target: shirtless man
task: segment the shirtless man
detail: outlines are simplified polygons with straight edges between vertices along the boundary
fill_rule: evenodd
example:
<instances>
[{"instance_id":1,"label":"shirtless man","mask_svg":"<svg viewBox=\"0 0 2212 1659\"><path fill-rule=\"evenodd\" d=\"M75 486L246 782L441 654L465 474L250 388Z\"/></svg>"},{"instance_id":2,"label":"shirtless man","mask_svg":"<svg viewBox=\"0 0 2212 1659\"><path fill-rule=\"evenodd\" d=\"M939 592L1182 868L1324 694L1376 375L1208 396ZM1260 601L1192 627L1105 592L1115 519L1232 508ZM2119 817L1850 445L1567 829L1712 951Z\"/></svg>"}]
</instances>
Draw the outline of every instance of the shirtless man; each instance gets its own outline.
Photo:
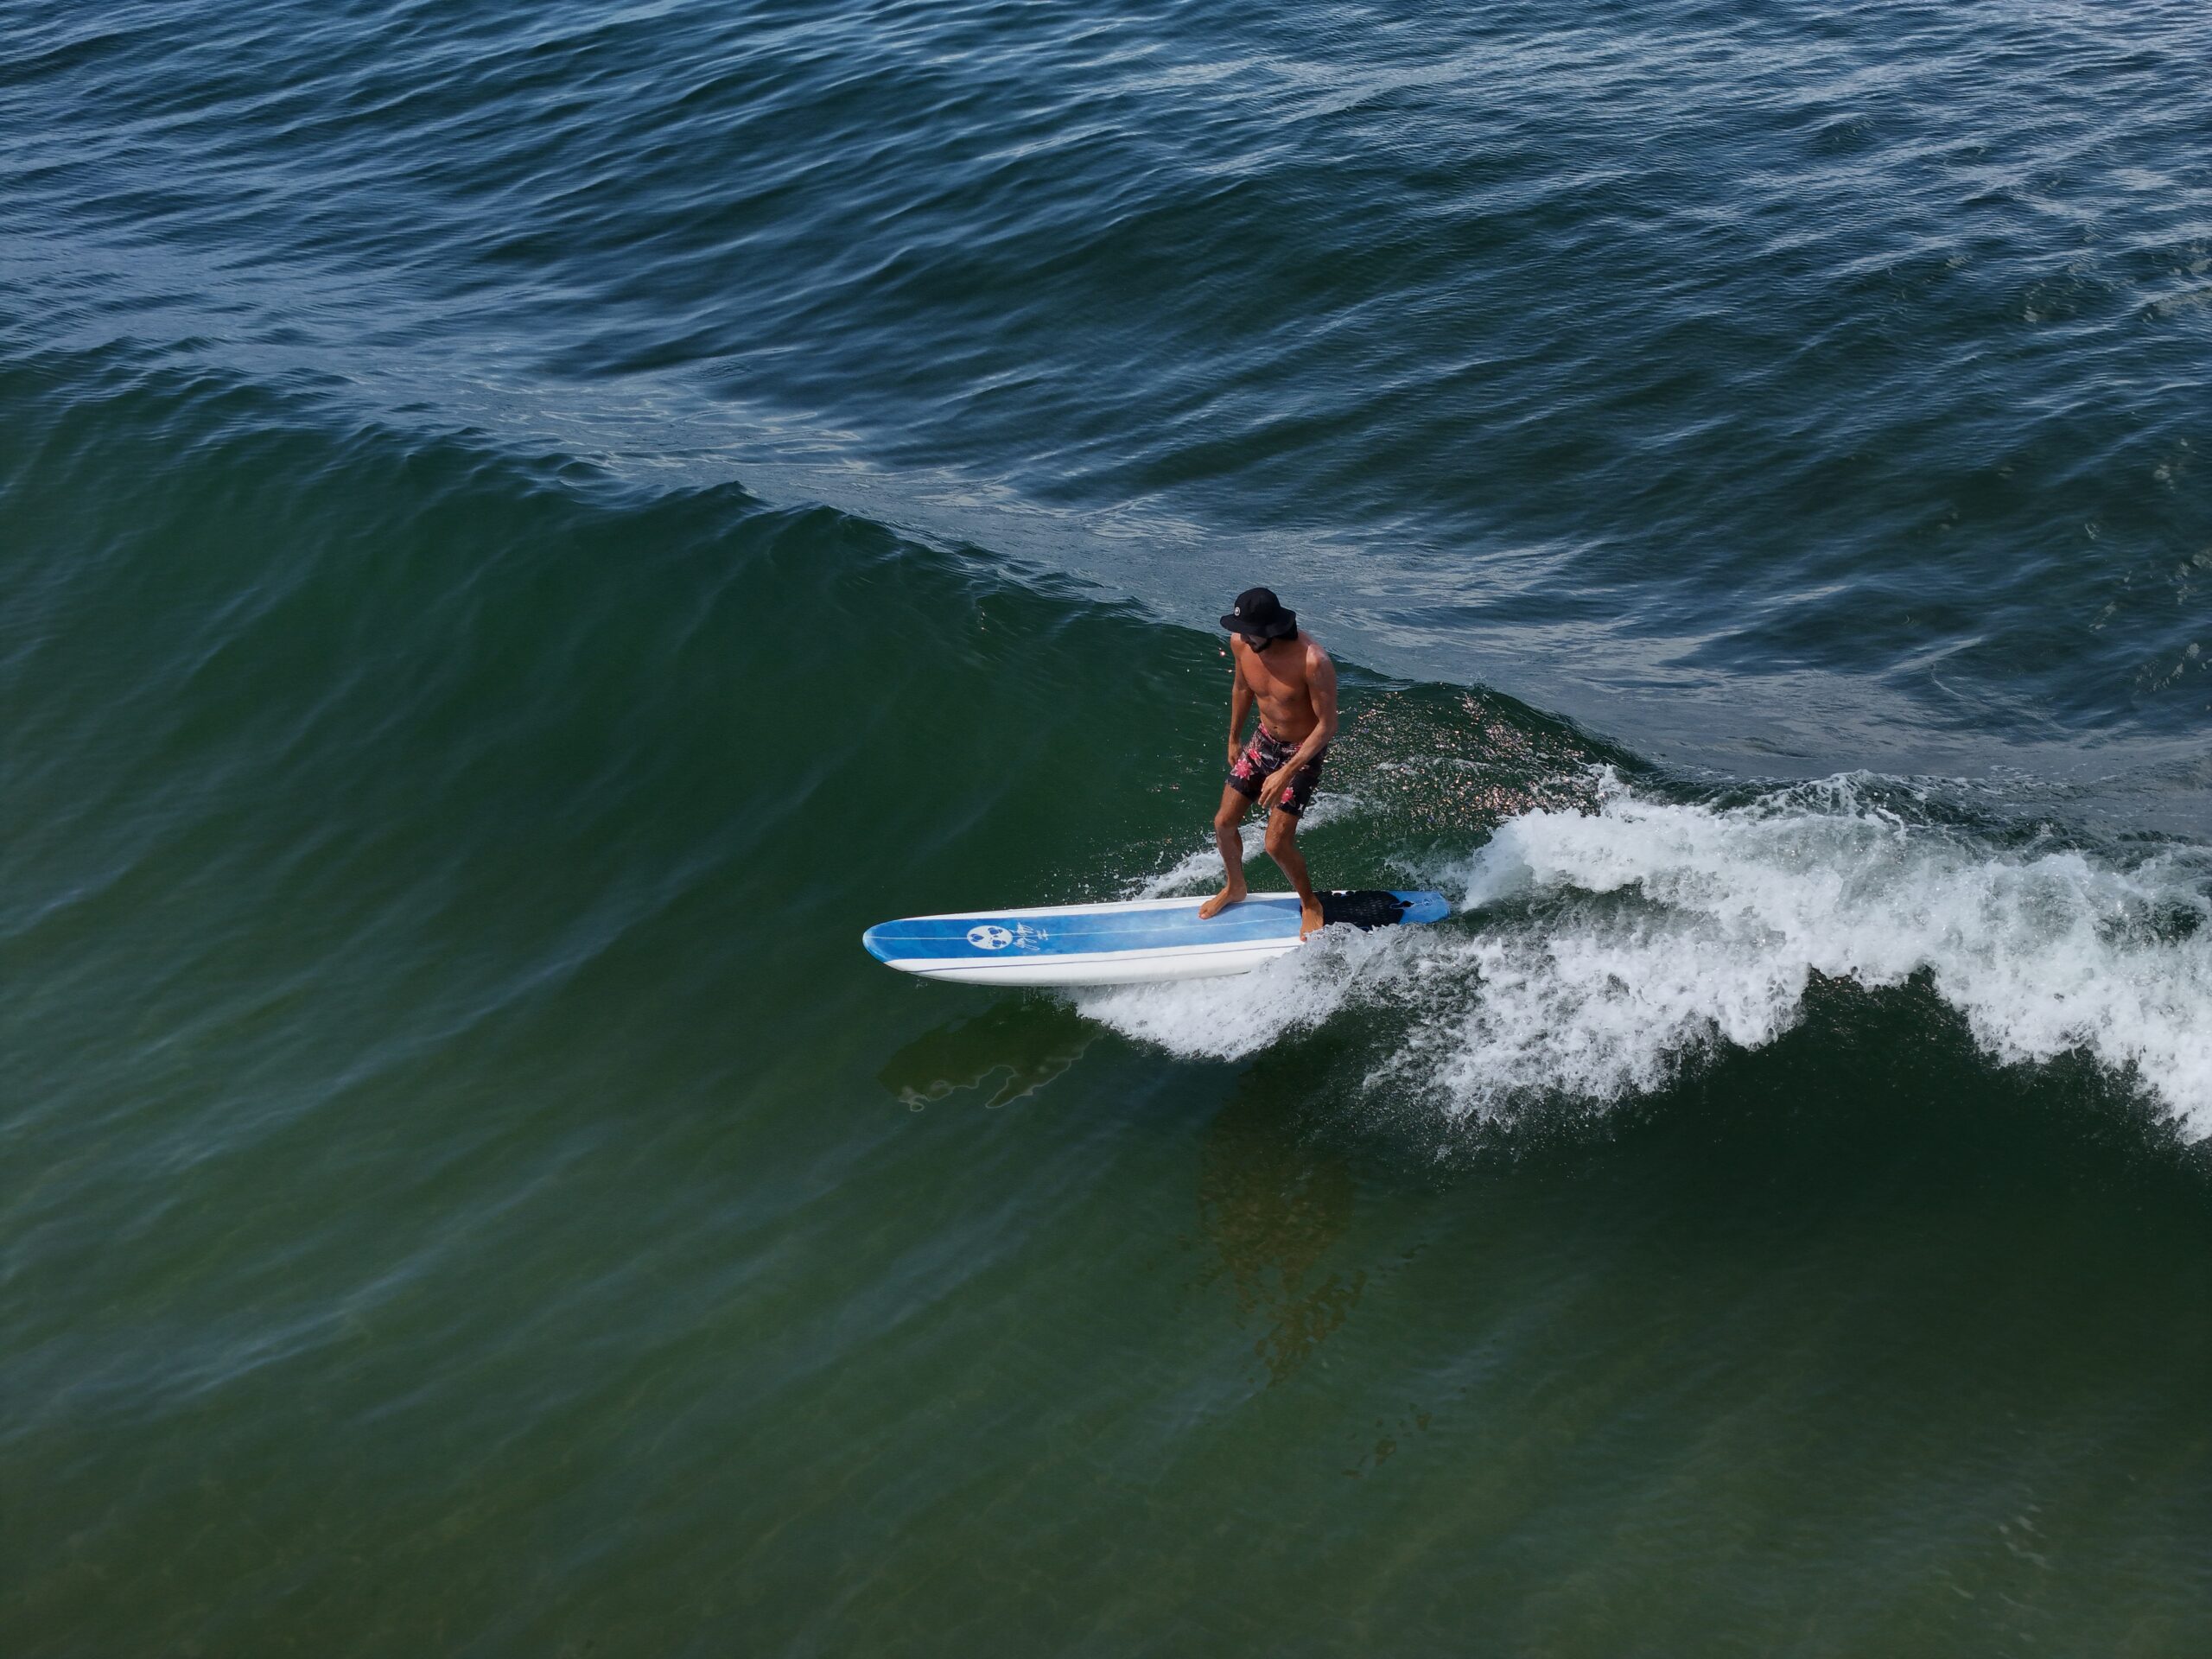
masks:
<instances>
[{"instance_id":1,"label":"shirtless man","mask_svg":"<svg viewBox=\"0 0 2212 1659\"><path fill-rule=\"evenodd\" d=\"M1199 918L1207 918L1247 897L1239 826L1252 800L1270 810L1265 849L1291 882L1301 903L1300 939L1323 926L1323 912L1294 840L1300 815L1310 802L1338 722L1337 678L1332 660L1268 589L1256 587L1242 594L1221 623L1231 632L1234 664L1228 753L1230 769L1213 823L1225 868L1226 885L1199 908ZM1262 720L1249 745L1241 743L1244 721L1256 699Z\"/></svg>"}]
</instances>

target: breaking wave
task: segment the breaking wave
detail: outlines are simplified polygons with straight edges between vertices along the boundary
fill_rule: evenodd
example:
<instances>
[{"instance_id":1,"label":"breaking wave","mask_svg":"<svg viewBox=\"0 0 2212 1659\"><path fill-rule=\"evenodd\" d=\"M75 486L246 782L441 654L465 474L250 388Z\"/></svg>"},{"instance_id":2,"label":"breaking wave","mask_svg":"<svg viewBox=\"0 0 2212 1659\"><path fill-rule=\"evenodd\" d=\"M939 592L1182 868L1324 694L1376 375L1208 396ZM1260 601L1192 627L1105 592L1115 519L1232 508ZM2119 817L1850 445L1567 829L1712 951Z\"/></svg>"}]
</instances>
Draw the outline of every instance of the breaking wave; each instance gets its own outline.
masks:
<instances>
[{"instance_id":1,"label":"breaking wave","mask_svg":"<svg viewBox=\"0 0 2212 1659\"><path fill-rule=\"evenodd\" d=\"M1492 1116L1541 1096L1607 1102L1665 1086L1693 1056L1770 1045L1802 1020L1808 989L1821 978L1874 989L1921 984L1961 1018L1980 1051L1996 1063L2021 1065L2082 1054L2157 1103L2192 1141L2212 1134L2212 861L2204 849L2162 843L2133 854L2068 844L2049 831L2007 835L1948 817L1916 791L1881 779L1845 777L1726 803L1660 799L1605 772L1591 810L1537 810L1505 820L1471 856L1427 878L1457 892L1463 917L1438 929L1330 938L1245 978L1082 992L1077 1007L1123 1034L1191 1056L1234 1059L1354 1007L1393 1012L1391 1052L1374 1063L1369 1081L1432 1096L1455 1116Z\"/></svg>"}]
</instances>

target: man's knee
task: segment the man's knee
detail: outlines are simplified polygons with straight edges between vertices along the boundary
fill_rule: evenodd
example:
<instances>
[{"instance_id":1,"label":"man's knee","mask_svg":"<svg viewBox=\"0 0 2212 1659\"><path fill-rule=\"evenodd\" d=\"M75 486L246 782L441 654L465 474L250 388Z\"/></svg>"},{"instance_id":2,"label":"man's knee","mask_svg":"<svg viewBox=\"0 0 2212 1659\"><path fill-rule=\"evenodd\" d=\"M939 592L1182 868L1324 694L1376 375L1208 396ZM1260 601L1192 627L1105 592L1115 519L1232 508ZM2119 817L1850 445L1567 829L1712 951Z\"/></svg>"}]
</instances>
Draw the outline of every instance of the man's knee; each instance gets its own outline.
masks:
<instances>
[{"instance_id":1,"label":"man's knee","mask_svg":"<svg viewBox=\"0 0 2212 1659\"><path fill-rule=\"evenodd\" d=\"M1297 828L1297 819L1278 814L1271 817L1265 836L1265 849L1272 855L1289 851L1294 848Z\"/></svg>"},{"instance_id":2,"label":"man's knee","mask_svg":"<svg viewBox=\"0 0 2212 1659\"><path fill-rule=\"evenodd\" d=\"M1224 804L1218 808L1212 822L1217 831L1226 833L1236 831L1242 822L1245 812L1244 804L1240 801L1234 804Z\"/></svg>"}]
</instances>

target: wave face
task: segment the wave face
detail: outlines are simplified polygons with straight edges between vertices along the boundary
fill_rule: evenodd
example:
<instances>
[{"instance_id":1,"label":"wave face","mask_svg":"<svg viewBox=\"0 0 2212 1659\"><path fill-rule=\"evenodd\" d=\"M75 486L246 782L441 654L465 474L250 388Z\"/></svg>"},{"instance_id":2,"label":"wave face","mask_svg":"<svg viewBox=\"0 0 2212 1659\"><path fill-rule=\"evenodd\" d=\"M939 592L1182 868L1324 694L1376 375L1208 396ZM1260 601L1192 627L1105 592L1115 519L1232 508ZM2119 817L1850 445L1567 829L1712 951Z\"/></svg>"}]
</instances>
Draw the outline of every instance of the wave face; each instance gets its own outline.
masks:
<instances>
[{"instance_id":1,"label":"wave face","mask_svg":"<svg viewBox=\"0 0 2212 1659\"><path fill-rule=\"evenodd\" d=\"M1781 1629L1732 1568L1680 1579L1675 1548L1619 1542L1622 1514L1673 1514L1643 1483L1689 1494L1709 1544L1772 1514L1771 1471L1831 1496L1772 1561L1846 1594L1853 1638L1948 1629L1949 1582L1901 1616L1879 1535L1908 1508L1950 1581L2018 1599L2042 1570L2003 1542L2029 1522L2112 1570L2197 1536L2166 1448L2199 1409L2185 1358L2203 1340L2202 1232L2208 862L2202 846L2068 823L2069 794L2031 781L1719 785L1657 766L1498 692L1344 669L1346 724L1304 840L1322 880L1447 886L1461 912L1436 928L1328 938L1246 980L1029 1000L900 981L857 948L871 921L973 904L1182 890L1206 881L1226 688L1220 644L1038 568L740 489L654 486L580 457L342 417L331 399L119 347L20 360L0 374L6 509L29 532L0 558L0 1230L6 1488L7 1634L27 1650L180 1647L219 1628L272 1650L309 1625L361 1654L469 1640L517 1653L589 1639L664 1649L696 1627L779 1645L1063 1645L1100 1620L1211 1619L1234 1645L1264 1645L1288 1586L1250 1568L1261 1537L1317 1572L1394 1534L1371 1518L1284 1530L1265 1465L1316 1515L1357 1482L1395 1480L1440 1535L1439 1604L1470 1618L1496 1594L1532 1643L1586 1628L1599 1649L1720 1620L1756 1646ZM1628 1623L1573 1611L1453 1564L1503 1548L1554 1581L1602 1535L1639 1597ZM1901 1490L2017 1452L2010 1411L2047 1421L2032 1496ZM1052 1569L1053 1595L966 1618L969 1562L1019 1547ZM1075 1442L1122 1495L1087 1510L1040 1470ZM1148 1561L1211 1560L1205 1587L1107 1570L1110 1539ZM2071 1630L2114 1616L2103 1570L2050 1599ZM818 1563L859 1536L882 1564L830 1597ZM1353 1594L1362 1620L1414 1637L1392 1590ZM2100 1507L2113 1483L2152 1492L2147 1510ZM1532 1479L1552 1495L1541 1528L1516 1518ZM151 1565L202 1549L185 1591Z\"/></svg>"},{"instance_id":2,"label":"wave face","mask_svg":"<svg viewBox=\"0 0 2212 1659\"><path fill-rule=\"evenodd\" d=\"M1675 1653L2199 1655L2212 1649L2212 1521L2200 1447L2212 1342L2205 435L2209 194L2201 7L1251 4L177 0L0 5L0 1654ZM1274 584L1340 656L1347 720L1304 840L1322 880L1446 887L1460 909L1433 929L1325 938L1249 980L1057 1000L912 982L862 954L861 930L894 915L1202 886L1224 730L1224 598Z\"/></svg>"}]
</instances>

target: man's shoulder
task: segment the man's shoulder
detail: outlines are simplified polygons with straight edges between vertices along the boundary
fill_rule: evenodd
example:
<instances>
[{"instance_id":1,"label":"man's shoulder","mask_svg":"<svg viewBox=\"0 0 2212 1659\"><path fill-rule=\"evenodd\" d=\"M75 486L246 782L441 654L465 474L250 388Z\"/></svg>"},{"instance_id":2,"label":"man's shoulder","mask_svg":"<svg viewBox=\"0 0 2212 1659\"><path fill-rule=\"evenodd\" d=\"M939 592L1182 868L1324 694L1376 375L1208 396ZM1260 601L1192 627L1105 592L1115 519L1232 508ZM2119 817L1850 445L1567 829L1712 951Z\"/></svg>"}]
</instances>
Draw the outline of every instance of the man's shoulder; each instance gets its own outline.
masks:
<instances>
[{"instance_id":1,"label":"man's shoulder","mask_svg":"<svg viewBox=\"0 0 2212 1659\"><path fill-rule=\"evenodd\" d=\"M1309 665L1331 663L1331 659L1326 651L1311 633L1300 629L1299 638L1304 648L1304 658Z\"/></svg>"}]
</instances>

